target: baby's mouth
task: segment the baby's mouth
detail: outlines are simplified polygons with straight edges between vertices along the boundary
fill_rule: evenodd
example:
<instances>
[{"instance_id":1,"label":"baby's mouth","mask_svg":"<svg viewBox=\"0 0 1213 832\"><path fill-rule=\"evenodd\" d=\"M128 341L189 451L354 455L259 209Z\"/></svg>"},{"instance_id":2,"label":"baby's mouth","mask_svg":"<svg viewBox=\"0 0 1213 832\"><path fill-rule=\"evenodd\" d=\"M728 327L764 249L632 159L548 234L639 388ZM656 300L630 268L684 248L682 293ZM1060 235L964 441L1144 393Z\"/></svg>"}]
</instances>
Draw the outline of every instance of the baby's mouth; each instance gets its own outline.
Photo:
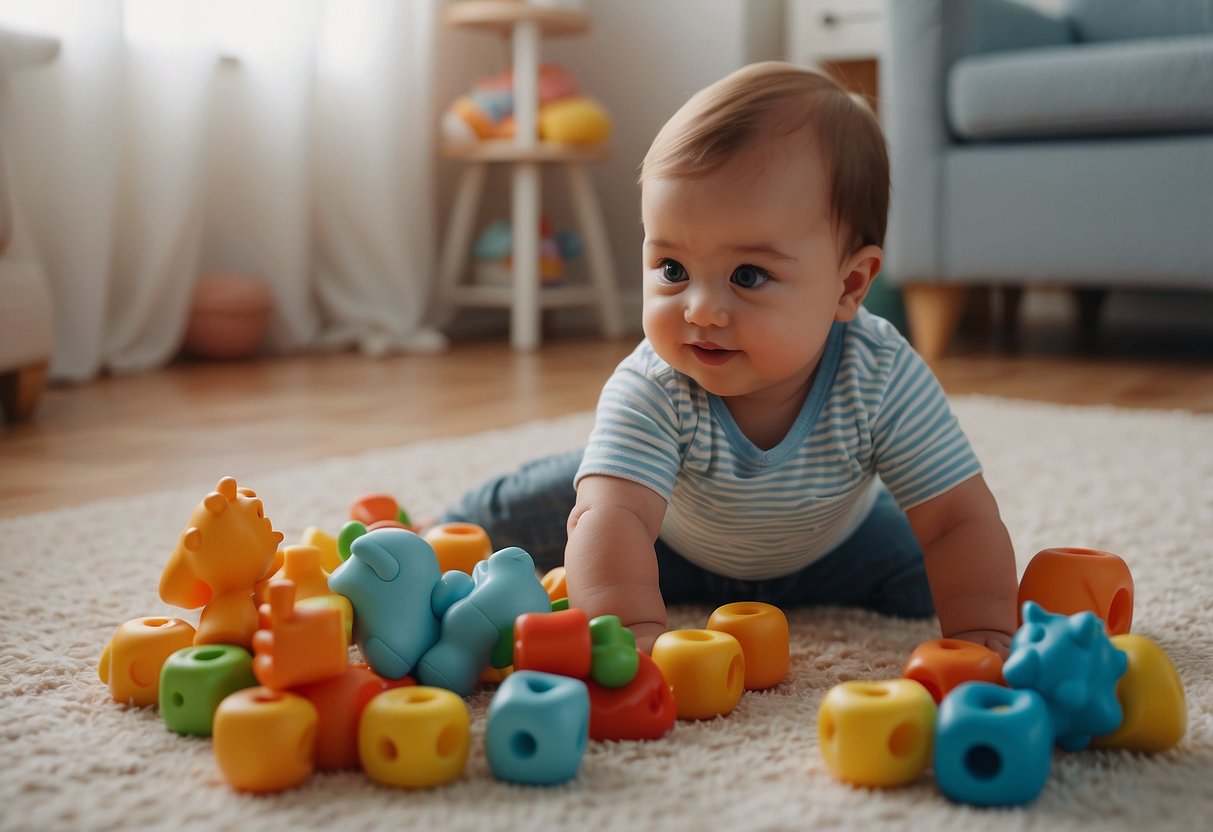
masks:
<instances>
[{"instance_id":1,"label":"baby's mouth","mask_svg":"<svg viewBox=\"0 0 1213 832\"><path fill-rule=\"evenodd\" d=\"M740 351L724 348L712 342L694 342L688 345L697 359L704 364L715 366L724 364Z\"/></svg>"}]
</instances>

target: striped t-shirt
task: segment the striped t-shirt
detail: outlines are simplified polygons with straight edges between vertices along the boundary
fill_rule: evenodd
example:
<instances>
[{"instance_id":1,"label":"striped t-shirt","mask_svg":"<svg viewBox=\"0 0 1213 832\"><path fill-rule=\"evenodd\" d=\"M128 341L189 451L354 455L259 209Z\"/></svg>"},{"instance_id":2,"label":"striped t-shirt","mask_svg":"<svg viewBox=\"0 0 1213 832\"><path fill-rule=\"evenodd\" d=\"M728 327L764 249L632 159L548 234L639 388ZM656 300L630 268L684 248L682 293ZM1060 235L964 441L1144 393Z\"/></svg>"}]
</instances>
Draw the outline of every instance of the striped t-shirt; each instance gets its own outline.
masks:
<instances>
[{"instance_id":1,"label":"striped t-shirt","mask_svg":"<svg viewBox=\"0 0 1213 832\"><path fill-rule=\"evenodd\" d=\"M763 451L742 434L724 401L660 359L645 339L618 367L601 392L595 425L576 477L609 475L644 484L668 501L660 538L683 557L718 574L745 580L766 579L798 571L845 540L869 514L882 481L905 511L978 474L982 470L934 375L892 325L862 309L852 323L834 323L814 381L793 427L777 446Z\"/></svg>"}]
</instances>

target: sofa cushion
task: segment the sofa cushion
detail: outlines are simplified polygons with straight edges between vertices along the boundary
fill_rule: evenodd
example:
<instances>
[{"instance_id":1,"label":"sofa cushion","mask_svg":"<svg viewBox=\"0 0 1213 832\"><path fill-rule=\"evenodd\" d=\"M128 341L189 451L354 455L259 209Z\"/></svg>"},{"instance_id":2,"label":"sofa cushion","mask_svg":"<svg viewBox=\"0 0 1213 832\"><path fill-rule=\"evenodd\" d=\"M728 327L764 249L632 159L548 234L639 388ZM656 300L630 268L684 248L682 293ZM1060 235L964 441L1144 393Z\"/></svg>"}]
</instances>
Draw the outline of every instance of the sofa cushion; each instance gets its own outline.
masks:
<instances>
[{"instance_id":1,"label":"sofa cushion","mask_svg":"<svg viewBox=\"0 0 1213 832\"><path fill-rule=\"evenodd\" d=\"M952 130L960 139L975 140L1062 138L1213 130L1213 35L1090 44L969 56L958 61L948 74L947 113Z\"/></svg>"},{"instance_id":2,"label":"sofa cushion","mask_svg":"<svg viewBox=\"0 0 1213 832\"><path fill-rule=\"evenodd\" d=\"M1203 34L1213 34L1213 0L1068 0L1067 9L1077 40L1091 42Z\"/></svg>"}]
</instances>

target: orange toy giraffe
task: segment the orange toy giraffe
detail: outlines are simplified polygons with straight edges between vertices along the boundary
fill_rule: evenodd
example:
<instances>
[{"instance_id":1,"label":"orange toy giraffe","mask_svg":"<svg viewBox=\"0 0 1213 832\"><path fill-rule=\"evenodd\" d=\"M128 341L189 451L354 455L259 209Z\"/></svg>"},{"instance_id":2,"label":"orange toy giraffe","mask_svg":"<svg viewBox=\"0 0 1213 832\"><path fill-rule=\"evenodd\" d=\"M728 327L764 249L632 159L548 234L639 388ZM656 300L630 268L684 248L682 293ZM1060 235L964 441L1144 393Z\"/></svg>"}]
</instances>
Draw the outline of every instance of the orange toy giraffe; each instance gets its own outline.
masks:
<instances>
[{"instance_id":1,"label":"orange toy giraffe","mask_svg":"<svg viewBox=\"0 0 1213 832\"><path fill-rule=\"evenodd\" d=\"M189 609L204 607L194 640L195 644L220 643L251 647L253 633L258 629L258 612L253 599L254 585L273 575L281 565L281 554L276 550L284 535L273 530L260 501L252 489L238 488L234 478L225 476L195 509L161 576L158 593L165 603Z\"/></svg>"}]
</instances>

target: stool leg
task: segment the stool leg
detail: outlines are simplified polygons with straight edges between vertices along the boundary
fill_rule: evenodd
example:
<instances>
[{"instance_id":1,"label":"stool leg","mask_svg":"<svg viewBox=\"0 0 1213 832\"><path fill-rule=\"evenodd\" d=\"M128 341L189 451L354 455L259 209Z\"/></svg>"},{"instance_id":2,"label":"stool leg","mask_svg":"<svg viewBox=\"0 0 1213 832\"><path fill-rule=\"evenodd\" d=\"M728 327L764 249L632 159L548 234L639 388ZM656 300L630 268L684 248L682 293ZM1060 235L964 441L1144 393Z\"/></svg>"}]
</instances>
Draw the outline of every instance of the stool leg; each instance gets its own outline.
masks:
<instances>
[{"instance_id":1,"label":"stool leg","mask_svg":"<svg viewBox=\"0 0 1213 832\"><path fill-rule=\"evenodd\" d=\"M904 297L912 344L926 362L932 364L942 357L955 330L964 306L967 290L967 286L955 284L910 284L903 287Z\"/></svg>"},{"instance_id":2,"label":"stool leg","mask_svg":"<svg viewBox=\"0 0 1213 832\"><path fill-rule=\"evenodd\" d=\"M473 227L487 172L487 164L469 164L461 174L452 206L445 239L440 258L438 287L435 293L436 319L440 325L448 322L454 310L454 294L465 269L472 240Z\"/></svg>"},{"instance_id":3,"label":"stool leg","mask_svg":"<svg viewBox=\"0 0 1213 832\"><path fill-rule=\"evenodd\" d=\"M623 332L623 324L613 264L604 220L592 181L584 166L574 163L566 166L569 179L570 191L585 239L591 279L598 296L598 309L601 331L608 338L619 338Z\"/></svg>"},{"instance_id":4,"label":"stool leg","mask_svg":"<svg viewBox=\"0 0 1213 832\"><path fill-rule=\"evenodd\" d=\"M513 171L512 208L513 254L513 300L511 308L511 345L518 350L534 350L540 344L539 263L540 205L540 169L536 163L515 163Z\"/></svg>"},{"instance_id":5,"label":"stool leg","mask_svg":"<svg viewBox=\"0 0 1213 832\"><path fill-rule=\"evenodd\" d=\"M48 365L45 361L21 367L7 373L0 374L0 406L10 422L15 423L28 419L36 409L46 385Z\"/></svg>"}]
</instances>

